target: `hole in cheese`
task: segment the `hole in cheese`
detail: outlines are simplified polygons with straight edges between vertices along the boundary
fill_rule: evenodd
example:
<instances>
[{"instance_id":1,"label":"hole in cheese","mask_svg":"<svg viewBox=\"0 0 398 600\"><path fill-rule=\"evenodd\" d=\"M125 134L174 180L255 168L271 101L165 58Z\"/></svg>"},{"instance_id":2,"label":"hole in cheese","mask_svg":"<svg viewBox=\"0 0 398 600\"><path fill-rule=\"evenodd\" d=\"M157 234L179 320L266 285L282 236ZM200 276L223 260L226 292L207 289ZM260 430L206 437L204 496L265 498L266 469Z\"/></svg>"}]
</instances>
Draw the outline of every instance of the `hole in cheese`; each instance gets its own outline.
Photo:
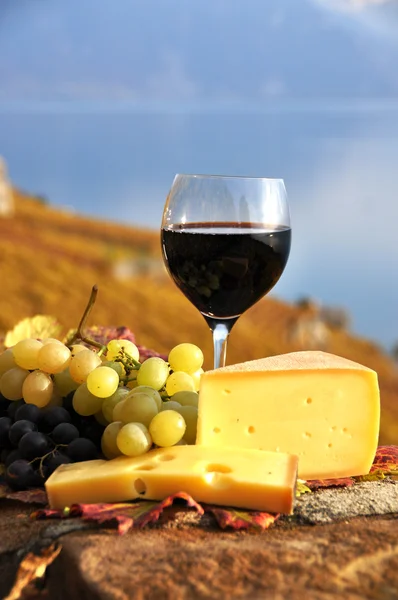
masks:
<instances>
[{"instance_id":1,"label":"hole in cheese","mask_svg":"<svg viewBox=\"0 0 398 600\"><path fill-rule=\"evenodd\" d=\"M139 478L134 481L134 486L138 494L143 495L146 493L147 489L147 487L145 483L142 479Z\"/></svg>"},{"instance_id":2,"label":"hole in cheese","mask_svg":"<svg viewBox=\"0 0 398 600\"><path fill-rule=\"evenodd\" d=\"M255 427L251 426L249 426L248 429L248 433L251 434L255 433Z\"/></svg>"},{"instance_id":3,"label":"hole in cheese","mask_svg":"<svg viewBox=\"0 0 398 600\"><path fill-rule=\"evenodd\" d=\"M212 471L205 474L204 479L208 485L210 485L215 488L222 489L228 489L231 485L231 481L230 477L221 472Z\"/></svg>"},{"instance_id":4,"label":"hole in cheese","mask_svg":"<svg viewBox=\"0 0 398 600\"><path fill-rule=\"evenodd\" d=\"M149 471L155 469L155 465L151 464L145 464L140 466L136 469L140 470Z\"/></svg>"},{"instance_id":5,"label":"hole in cheese","mask_svg":"<svg viewBox=\"0 0 398 600\"><path fill-rule=\"evenodd\" d=\"M311 404L312 402L312 398L307 398L306 400L306 404Z\"/></svg>"},{"instance_id":6,"label":"hole in cheese","mask_svg":"<svg viewBox=\"0 0 398 600\"><path fill-rule=\"evenodd\" d=\"M175 459L175 456L171 454L163 454L165 455L160 455L158 458L159 461L170 461Z\"/></svg>"},{"instance_id":7,"label":"hole in cheese","mask_svg":"<svg viewBox=\"0 0 398 600\"><path fill-rule=\"evenodd\" d=\"M229 467L225 465L219 464L211 464L207 465L206 470L209 473L231 473L232 469Z\"/></svg>"},{"instance_id":8,"label":"hole in cheese","mask_svg":"<svg viewBox=\"0 0 398 600\"><path fill-rule=\"evenodd\" d=\"M213 430L213 432L217 434L221 432L221 429L218 427L214 427Z\"/></svg>"},{"instance_id":9,"label":"hole in cheese","mask_svg":"<svg viewBox=\"0 0 398 600\"><path fill-rule=\"evenodd\" d=\"M329 443L328 446L328 448L332 448L333 444L331 443Z\"/></svg>"}]
</instances>

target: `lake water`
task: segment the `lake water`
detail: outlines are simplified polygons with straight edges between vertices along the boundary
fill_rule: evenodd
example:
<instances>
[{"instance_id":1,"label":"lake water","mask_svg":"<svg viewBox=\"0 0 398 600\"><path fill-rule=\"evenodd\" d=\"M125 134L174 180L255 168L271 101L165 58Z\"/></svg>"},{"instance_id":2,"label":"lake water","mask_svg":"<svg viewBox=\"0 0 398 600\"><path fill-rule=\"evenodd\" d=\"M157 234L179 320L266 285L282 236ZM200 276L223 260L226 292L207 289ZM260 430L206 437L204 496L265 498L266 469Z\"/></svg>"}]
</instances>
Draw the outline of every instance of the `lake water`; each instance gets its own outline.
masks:
<instances>
[{"instance_id":1,"label":"lake water","mask_svg":"<svg viewBox=\"0 0 398 600\"><path fill-rule=\"evenodd\" d=\"M398 258L396 225L398 218L398 106L394 104L291 104L266 107L175 107L87 106L0 106L0 153L8 163L10 174L16 185L32 193L45 196L54 204L73 207L76 211L97 217L157 229L160 224L164 200L176 172L181 172L283 177L289 194L292 219L293 241L289 263L273 294L288 300L310 295L325 304L345 307L352 316L352 327L355 333L377 340L388 349L398 340Z\"/></svg>"}]
</instances>

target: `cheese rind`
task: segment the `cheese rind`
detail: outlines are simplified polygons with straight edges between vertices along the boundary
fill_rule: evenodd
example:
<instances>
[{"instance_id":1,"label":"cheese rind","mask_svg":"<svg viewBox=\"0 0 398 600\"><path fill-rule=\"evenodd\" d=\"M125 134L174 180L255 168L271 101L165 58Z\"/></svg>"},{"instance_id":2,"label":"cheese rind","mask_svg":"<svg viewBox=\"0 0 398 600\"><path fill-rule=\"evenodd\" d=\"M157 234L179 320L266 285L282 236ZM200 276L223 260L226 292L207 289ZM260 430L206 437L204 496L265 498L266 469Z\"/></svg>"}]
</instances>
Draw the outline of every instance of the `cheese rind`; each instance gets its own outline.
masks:
<instances>
[{"instance_id":1,"label":"cheese rind","mask_svg":"<svg viewBox=\"0 0 398 600\"><path fill-rule=\"evenodd\" d=\"M368 474L374 458L378 442L380 414L380 398L376 372L352 361L327 353L315 351L307 351L272 357L226 367L207 372L202 375L199 396L198 430L196 443L216 447L231 446L297 454L299 458L299 477L306 479L331 478Z\"/></svg>"},{"instance_id":2,"label":"cheese rind","mask_svg":"<svg viewBox=\"0 0 398 600\"><path fill-rule=\"evenodd\" d=\"M140 457L121 457L108 461L97 460L59 466L45 483L50 506L54 508L62 508L77 503L119 502L138 498L160 500L179 492L186 492L199 502L278 513L291 513L293 509L297 476L298 457L292 455L227 448L210 448L186 445L153 450Z\"/></svg>"}]
</instances>

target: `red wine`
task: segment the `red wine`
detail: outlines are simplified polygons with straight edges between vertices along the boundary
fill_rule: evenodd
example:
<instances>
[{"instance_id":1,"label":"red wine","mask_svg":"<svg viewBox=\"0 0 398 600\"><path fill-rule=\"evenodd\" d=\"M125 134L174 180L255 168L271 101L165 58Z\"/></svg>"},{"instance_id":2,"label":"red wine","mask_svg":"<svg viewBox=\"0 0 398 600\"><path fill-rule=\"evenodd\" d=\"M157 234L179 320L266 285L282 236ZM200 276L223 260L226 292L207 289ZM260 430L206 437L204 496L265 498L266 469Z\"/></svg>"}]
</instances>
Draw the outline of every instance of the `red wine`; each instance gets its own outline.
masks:
<instances>
[{"instance_id":1,"label":"red wine","mask_svg":"<svg viewBox=\"0 0 398 600\"><path fill-rule=\"evenodd\" d=\"M172 278L185 295L199 310L206 317L226 319L239 316L273 288L281 276L289 256L291 240L291 229L286 227L268 228L264 225L248 223L190 223L182 225L174 225L161 231L162 248L165 262Z\"/></svg>"}]
</instances>

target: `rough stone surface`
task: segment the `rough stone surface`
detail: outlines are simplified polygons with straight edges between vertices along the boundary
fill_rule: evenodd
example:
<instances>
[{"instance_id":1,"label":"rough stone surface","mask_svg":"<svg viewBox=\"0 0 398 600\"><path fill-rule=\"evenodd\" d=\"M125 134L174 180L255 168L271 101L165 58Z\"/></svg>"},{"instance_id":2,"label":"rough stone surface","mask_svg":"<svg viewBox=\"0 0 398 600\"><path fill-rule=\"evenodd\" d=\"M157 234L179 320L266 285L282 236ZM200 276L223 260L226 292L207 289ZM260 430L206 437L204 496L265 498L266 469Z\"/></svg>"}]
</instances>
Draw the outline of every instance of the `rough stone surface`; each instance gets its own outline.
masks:
<instances>
[{"instance_id":1,"label":"rough stone surface","mask_svg":"<svg viewBox=\"0 0 398 600\"><path fill-rule=\"evenodd\" d=\"M48 590L51 599L60 600L79 598L90 600L263 600L334 600L338 598L357 600L396 600L398 596L398 519L389 517L361 518L331 525L295 526L283 523L261 534L201 530L197 528L136 530L122 537L102 533L72 534L63 540L63 551L49 569Z\"/></svg>"},{"instance_id":2,"label":"rough stone surface","mask_svg":"<svg viewBox=\"0 0 398 600\"><path fill-rule=\"evenodd\" d=\"M329 523L358 516L365 516L398 513L398 482L393 480L380 481L359 483L351 487L326 489L313 493L304 494L296 501L295 514L302 522L311 523Z\"/></svg>"},{"instance_id":3,"label":"rough stone surface","mask_svg":"<svg viewBox=\"0 0 398 600\"><path fill-rule=\"evenodd\" d=\"M3 500L0 505L0 599L7 595L15 578L19 562L27 552L36 552L58 538L63 550L48 569L45 589L25 596L21 600L231 600L336 600L398 600L398 483L390 481L359 483L351 488L323 490L300 496L293 516L281 518L267 531L260 533L219 529L210 515L199 516L193 511L184 513L182 505L172 508L177 518L119 536L114 530L102 529L78 519L34 521L28 517L36 507ZM390 513L378 517L374 513Z\"/></svg>"}]
</instances>

